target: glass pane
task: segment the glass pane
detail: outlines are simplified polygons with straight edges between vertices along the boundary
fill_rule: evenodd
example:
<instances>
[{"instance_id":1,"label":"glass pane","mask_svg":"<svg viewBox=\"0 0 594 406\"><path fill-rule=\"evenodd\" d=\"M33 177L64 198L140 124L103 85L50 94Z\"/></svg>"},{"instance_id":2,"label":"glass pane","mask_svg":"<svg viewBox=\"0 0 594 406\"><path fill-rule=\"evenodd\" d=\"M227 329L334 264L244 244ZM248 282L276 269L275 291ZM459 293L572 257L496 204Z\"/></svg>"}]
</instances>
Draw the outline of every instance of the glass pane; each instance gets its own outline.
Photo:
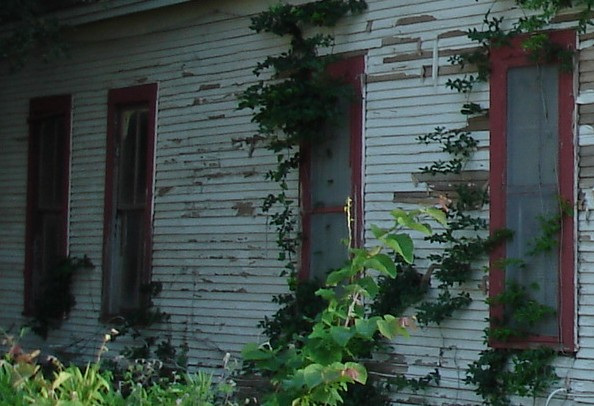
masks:
<instances>
[{"instance_id":1,"label":"glass pane","mask_svg":"<svg viewBox=\"0 0 594 406\"><path fill-rule=\"evenodd\" d=\"M34 298L39 293L40 285L49 271L56 266L61 259L60 245L63 238L60 226L60 218L59 214L51 213L44 213L39 215L38 229L36 232L34 243L34 266L35 272L32 273L32 285Z\"/></svg>"},{"instance_id":2,"label":"glass pane","mask_svg":"<svg viewBox=\"0 0 594 406\"><path fill-rule=\"evenodd\" d=\"M534 247L534 240L543 234L539 218L550 218L558 213L558 204L555 193L549 193L549 198L545 199L545 195L516 195L508 196L508 211L507 220L510 228L516 230L514 237L507 245L507 258L521 258L525 260L526 267L513 266L507 268L506 281L515 283L527 287L531 298L558 311L558 281L559 253L558 246L549 252L531 256L530 252ZM550 317L532 330L536 333L555 336L558 332L557 328L556 317Z\"/></svg>"},{"instance_id":3,"label":"glass pane","mask_svg":"<svg viewBox=\"0 0 594 406\"><path fill-rule=\"evenodd\" d=\"M139 308L141 301L140 290L142 282L143 254L144 232L142 211L123 211L118 213L117 223L118 222L117 230L118 234L116 250L118 251L116 257L118 262L114 272L114 277L118 280L119 300L120 302L119 309L123 310ZM119 271L119 275L115 275Z\"/></svg>"},{"instance_id":4,"label":"glass pane","mask_svg":"<svg viewBox=\"0 0 594 406\"><path fill-rule=\"evenodd\" d=\"M63 144L64 134L63 121L62 117L54 117L42 120L38 124L36 137L38 137L39 146L38 183L38 207L48 209L55 209L60 208L63 184L64 150L67 146Z\"/></svg>"},{"instance_id":5,"label":"glass pane","mask_svg":"<svg viewBox=\"0 0 594 406\"><path fill-rule=\"evenodd\" d=\"M512 69L508 72L508 89L506 223L508 227L514 231L514 238L506 244L507 258L523 259L527 266L523 267L517 266L507 268L506 282L514 282L527 287L531 297L541 303L558 310L559 264L559 252L558 248L549 253L530 255L536 238L542 235L541 218L550 218L558 213L558 108L557 104L558 74L558 67L527 67ZM534 328L533 333L556 336L558 332L557 317L551 317Z\"/></svg>"},{"instance_id":6,"label":"glass pane","mask_svg":"<svg viewBox=\"0 0 594 406\"><path fill-rule=\"evenodd\" d=\"M119 204L129 204L133 203L133 198L134 192L136 160L137 124L137 113L133 110L129 110L121 113L120 134L121 134L119 164Z\"/></svg>"},{"instance_id":7,"label":"glass pane","mask_svg":"<svg viewBox=\"0 0 594 406\"><path fill-rule=\"evenodd\" d=\"M136 163L137 167L136 172L136 181L134 198L136 204L144 204L146 196L146 187L147 169L146 165L148 137L148 110L143 110L138 112L138 137L139 137Z\"/></svg>"},{"instance_id":8,"label":"glass pane","mask_svg":"<svg viewBox=\"0 0 594 406\"><path fill-rule=\"evenodd\" d=\"M325 276L329 270L339 268L344 264L348 257L348 251L346 247L343 243L344 239L348 238L348 229L346 223L346 217L344 213L325 213L321 214L313 214L311 217L311 250L310 277L325 280Z\"/></svg>"},{"instance_id":9,"label":"glass pane","mask_svg":"<svg viewBox=\"0 0 594 406\"><path fill-rule=\"evenodd\" d=\"M313 208L343 206L351 191L350 146L350 118L348 112L349 104L345 101L341 107L343 114L338 125L334 124L331 129L326 129L324 141L312 146L311 163L311 195Z\"/></svg>"},{"instance_id":10,"label":"glass pane","mask_svg":"<svg viewBox=\"0 0 594 406\"><path fill-rule=\"evenodd\" d=\"M557 181L558 129L558 108L557 103L558 81L558 68L554 66L546 67L528 67L511 69L508 74L508 120L507 127L508 133L507 140L508 162L507 184L511 186L527 186L556 185Z\"/></svg>"},{"instance_id":11,"label":"glass pane","mask_svg":"<svg viewBox=\"0 0 594 406\"><path fill-rule=\"evenodd\" d=\"M119 204L123 205L140 204L144 204L146 184L146 168L148 113L146 109L130 109L122 111L120 115L120 137L119 176Z\"/></svg>"}]
</instances>

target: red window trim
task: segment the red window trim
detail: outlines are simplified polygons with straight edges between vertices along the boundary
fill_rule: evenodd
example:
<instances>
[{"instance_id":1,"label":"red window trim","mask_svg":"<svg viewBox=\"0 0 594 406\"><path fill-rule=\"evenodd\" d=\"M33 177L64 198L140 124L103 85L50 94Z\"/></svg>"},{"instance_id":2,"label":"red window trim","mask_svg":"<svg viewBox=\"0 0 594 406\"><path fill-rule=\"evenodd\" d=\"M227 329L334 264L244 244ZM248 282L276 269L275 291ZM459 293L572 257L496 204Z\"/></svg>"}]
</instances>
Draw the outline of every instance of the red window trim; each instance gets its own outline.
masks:
<instances>
[{"instance_id":1,"label":"red window trim","mask_svg":"<svg viewBox=\"0 0 594 406\"><path fill-rule=\"evenodd\" d=\"M353 233L354 246L362 245L363 214L362 168L363 140L362 124L363 125L362 79L365 69L365 62L364 55L354 55L340 60L329 65L327 69L331 76L337 78L342 78L351 85L355 95L349 109L351 119L350 134L350 148L351 182L353 199L352 214L354 216ZM310 272L309 268L311 251L310 241L311 223L311 215L318 213L337 213L342 212L344 208L329 208L313 209L311 202L311 174L309 163L311 159L309 146L302 146L302 159L300 167L301 199L301 219L303 234L303 239L301 251L301 266L299 270L298 277L303 280L308 279Z\"/></svg>"},{"instance_id":2,"label":"red window trim","mask_svg":"<svg viewBox=\"0 0 594 406\"><path fill-rule=\"evenodd\" d=\"M506 223L505 193L506 171L506 143L507 101L506 92L501 89L507 89L507 70L512 67L531 66L535 64L521 47L521 42L526 37L517 37L509 46L493 49L491 53L490 108L490 149L491 153L490 166L490 233L505 227ZM537 344L549 346L558 350L571 352L575 350L575 285L574 218L565 216L563 220L561 232L559 296L559 336L536 336L506 342L490 341L492 347L522 348ZM573 74L566 72L560 72L559 81L559 180L561 197L569 202L573 208L575 203L574 190L574 168L575 162L574 153L573 120L574 105ZM503 291L505 282L505 272L495 266L497 259L505 258L505 243L493 251L490 258L490 296L492 297ZM576 36L574 30L548 32L552 41L570 50L575 50ZM503 306L491 306L490 317L496 319L503 319Z\"/></svg>"},{"instance_id":3,"label":"red window trim","mask_svg":"<svg viewBox=\"0 0 594 406\"><path fill-rule=\"evenodd\" d=\"M26 234L25 241L24 295L24 315L31 315L33 311L33 296L32 298L34 265L34 241L36 225L36 212L38 197L38 190L39 180L38 176L39 146L34 133L34 123L38 120L51 116L64 115L64 129L66 133L66 142L67 146L64 152L64 158L66 162L63 168L62 185L62 199L61 218L62 237L59 242L60 248L59 255L64 257L68 256L68 228L69 190L71 127L72 95L58 95L53 96L34 98L30 100L29 111L28 167L27 182Z\"/></svg>"},{"instance_id":4,"label":"red window trim","mask_svg":"<svg viewBox=\"0 0 594 406\"><path fill-rule=\"evenodd\" d=\"M148 209L145 213L144 220L146 230L152 230L154 173L158 84L157 83L109 90L108 99L107 147L105 177L103 249L102 304L102 320L109 320L117 314L110 314L108 306L110 293L107 288L110 275L111 251L111 241L114 230L114 206L116 193L115 186L115 177L114 170L117 163L114 155L117 129L117 115L120 108L137 104L147 104L149 109L148 120L148 131L146 166L148 168L146 180L146 200ZM152 232L148 232L144 242L145 264L141 278L146 283L150 282L152 265Z\"/></svg>"}]
</instances>

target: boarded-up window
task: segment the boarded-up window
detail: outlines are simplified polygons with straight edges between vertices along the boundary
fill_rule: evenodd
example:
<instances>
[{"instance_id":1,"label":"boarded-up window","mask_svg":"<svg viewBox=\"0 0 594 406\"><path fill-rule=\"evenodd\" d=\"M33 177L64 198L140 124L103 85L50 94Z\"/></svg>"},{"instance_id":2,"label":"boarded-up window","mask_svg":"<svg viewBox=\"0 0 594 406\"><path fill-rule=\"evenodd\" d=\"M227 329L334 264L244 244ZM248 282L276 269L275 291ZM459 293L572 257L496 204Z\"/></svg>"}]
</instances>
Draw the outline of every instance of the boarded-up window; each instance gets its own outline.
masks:
<instances>
[{"instance_id":1,"label":"boarded-up window","mask_svg":"<svg viewBox=\"0 0 594 406\"><path fill-rule=\"evenodd\" d=\"M343 60L330 66L329 71L331 75L344 79L353 89L353 98L340 101L340 123L324 129L324 139L319 142L314 142L304 147L304 157L301 174L302 180L303 243L301 276L324 280L327 271L342 266L348 257L348 249L344 242L350 238L355 245L360 243L360 232L362 220L361 169L362 121L361 76L364 70L364 58L359 56ZM352 199L352 221L351 226L352 233L350 237L344 208L348 197Z\"/></svg>"},{"instance_id":2,"label":"boarded-up window","mask_svg":"<svg viewBox=\"0 0 594 406\"><path fill-rule=\"evenodd\" d=\"M71 96L54 96L34 99L30 101L29 124L28 196L25 274L25 312L29 314L33 311L34 302L39 293L40 284L47 272L58 264L67 254L68 206L70 155L70 132Z\"/></svg>"},{"instance_id":3,"label":"boarded-up window","mask_svg":"<svg viewBox=\"0 0 594 406\"><path fill-rule=\"evenodd\" d=\"M150 272L152 221L152 201L156 100L157 89L156 84L109 91L109 113L105 215L103 311L105 317L123 315L146 305L146 287L150 280Z\"/></svg>"},{"instance_id":4,"label":"boarded-up window","mask_svg":"<svg viewBox=\"0 0 594 406\"><path fill-rule=\"evenodd\" d=\"M518 39L512 46L494 50L492 59L491 102L491 231L506 228L513 231L513 238L492 254L491 286L490 293L494 296L513 286L525 287L529 298L552 309L555 314L530 325L520 325L510 317L514 310L504 306L495 307L492 312L493 320L503 321L530 334L526 337L514 339L516 346L528 342L537 342L567 349L573 348L574 293L573 288L573 222L571 217L561 217L561 231L554 236L550 251L538 250L538 241L546 232L543 222L548 219L560 219L561 202L568 202L572 206L574 185L573 176L574 160L572 122L573 102L571 73L562 71L557 62L536 63L525 54ZM552 40L568 48L574 47L575 35L571 32L550 33Z\"/></svg>"}]
</instances>

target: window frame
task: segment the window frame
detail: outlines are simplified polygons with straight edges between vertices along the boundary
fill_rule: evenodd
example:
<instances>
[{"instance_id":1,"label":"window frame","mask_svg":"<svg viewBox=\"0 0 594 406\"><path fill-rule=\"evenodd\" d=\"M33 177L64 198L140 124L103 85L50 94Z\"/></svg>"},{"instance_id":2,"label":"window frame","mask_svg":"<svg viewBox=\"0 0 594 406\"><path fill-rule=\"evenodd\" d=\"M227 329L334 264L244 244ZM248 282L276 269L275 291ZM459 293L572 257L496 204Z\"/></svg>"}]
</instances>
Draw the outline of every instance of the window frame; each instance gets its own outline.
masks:
<instances>
[{"instance_id":1,"label":"window frame","mask_svg":"<svg viewBox=\"0 0 594 406\"><path fill-rule=\"evenodd\" d=\"M139 105L146 105L148 109L147 143L146 170L146 196L143 223L146 231L143 242L144 262L141 275L141 285L150 283L152 264L152 242L153 232L152 228L154 207L153 197L154 191L156 140L158 83L114 89L110 89L108 93L106 163L105 174L103 251L102 261L103 265L101 319L107 322L120 315L121 311L110 311L111 305L110 300L112 293L109 288L113 270L113 240L115 236L115 228L119 182L119 174L116 166L120 163L115 155L116 142L118 142L119 122L119 116L122 109ZM148 304L148 292L141 292L141 302Z\"/></svg>"},{"instance_id":2,"label":"window frame","mask_svg":"<svg viewBox=\"0 0 594 406\"><path fill-rule=\"evenodd\" d=\"M506 227L506 170L507 92L500 89L507 89L507 73L509 69L537 65L520 46L526 36L520 36L513 39L509 45L491 49L490 108L490 230L491 234ZM559 253L560 257L558 314L559 332L558 336L542 336L536 335L504 341L490 340L489 344L495 348L525 348L537 345L543 345L562 351L574 351L576 347L575 292L575 222L572 216L564 216L562 220ZM573 73L560 71L558 87L558 135L559 139L558 172L559 192L562 198L570 203L571 207L575 207L575 180L574 107L574 90ZM497 261L506 257L506 244L500 244L490 254L489 296L494 297L505 289L505 271L497 268ZM569 50L575 50L576 34L572 29L562 31L547 32L551 40ZM490 319L502 319L504 310L502 305L491 305L490 310Z\"/></svg>"},{"instance_id":3,"label":"window frame","mask_svg":"<svg viewBox=\"0 0 594 406\"><path fill-rule=\"evenodd\" d=\"M354 246L361 246L363 242L363 198L364 194L362 189L363 163L363 79L365 72L365 55L350 55L328 65L327 70L331 77L344 79L352 88L354 92L354 96L348 108L351 121L349 132L350 144L349 152L351 193L353 199L352 206L352 215L354 219L352 226L352 240ZM311 146L304 143L301 147L300 176L300 189L302 241L300 258L301 264L298 274L299 279L304 280L310 278L311 244L311 218L314 214L343 212L342 208L337 207L316 209L312 208L311 182Z\"/></svg>"},{"instance_id":4,"label":"window frame","mask_svg":"<svg viewBox=\"0 0 594 406\"><path fill-rule=\"evenodd\" d=\"M40 182L39 173L40 148L36 125L40 120L50 117L62 115L64 119L64 143L66 147L63 151L64 155L64 164L62 168L62 175L60 218L61 237L58 242L58 255L65 258L68 254L68 230L70 182L71 133L72 113L72 95L67 94L32 98L29 103L29 111L28 122L29 128L27 166L27 192L26 215L25 246L24 289L24 315L32 315L34 311L34 290L35 256L34 241L39 224L38 213L40 211L38 187Z\"/></svg>"}]
</instances>

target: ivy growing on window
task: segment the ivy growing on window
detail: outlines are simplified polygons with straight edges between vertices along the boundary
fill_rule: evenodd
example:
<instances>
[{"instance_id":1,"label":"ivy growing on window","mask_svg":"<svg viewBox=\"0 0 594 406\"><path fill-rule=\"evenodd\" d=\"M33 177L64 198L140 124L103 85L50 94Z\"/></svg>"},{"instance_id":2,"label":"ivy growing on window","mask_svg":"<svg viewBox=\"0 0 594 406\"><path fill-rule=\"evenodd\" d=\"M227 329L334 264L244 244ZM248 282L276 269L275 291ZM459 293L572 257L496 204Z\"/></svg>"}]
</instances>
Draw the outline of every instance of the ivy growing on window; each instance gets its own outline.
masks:
<instances>
[{"instance_id":1,"label":"ivy growing on window","mask_svg":"<svg viewBox=\"0 0 594 406\"><path fill-rule=\"evenodd\" d=\"M322 337L324 328L316 327L321 318L333 319L323 310L313 310L305 316L298 311L303 305L298 293L294 259L299 243L297 220L293 199L289 197L289 180L300 162L299 146L320 136L318 129L339 117L335 102L349 94L348 86L330 78L324 70L333 57L320 57L317 49L333 44L333 37L323 34L303 35L307 27L331 27L348 13L359 13L367 9L364 0L322 0L300 5L279 4L251 20L253 30L290 38L290 49L280 55L269 57L255 67L254 75L271 75L249 88L240 96L240 108L252 109L259 132L245 141L251 147L259 143L276 155L277 166L265 176L279 185L280 192L266 197L262 210L271 213L271 222L277 227L277 242L280 250L279 259L285 263L285 273L289 275L290 292L275 299L281 306L281 311L261 324L273 341L287 343L295 336L303 346L309 330ZM434 264L425 274L418 273L412 263L395 267L397 276L380 278L372 308L380 315L390 311L400 315L405 307L417 304L417 320L422 324L439 324L469 305L472 300L465 288L477 266L495 246L513 238L511 230L499 230L489 236L485 219L476 213L487 203L486 190L473 186L464 186L457 189L451 203L444 198L440 208L447 214L444 229L427 237L430 242L441 245L443 249L427 258ZM505 46L518 34L526 34L522 45L536 62L556 61L565 69L571 69L573 54L552 42L540 31L548 27L558 12L569 7L576 7L580 12L576 27L583 32L591 24L590 17L594 0L516 0L516 4L530 13L511 24L511 30L503 30L504 18L485 14L482 29L468 29L467 37L478 45L477 50L452 56L450 62L463 68L473 67L474 73L448 80L445 86L466 96L459 112L468 117L483 115L486 111L481 105L469 101L469 95L478 83L487 81L490 73L489 57L492 47ZM468 367L465 382L474 386L487 405L507 405L511 395L536 397L558 378L551 364L557 354L552 349L487 349ZM505 340L526 333L516 327L520 323L533 324L551 315L551 309L531 299L529 288L510 284L502 294L490 299L489 305L502 305L516 310L506 315L516 323L507 320L493 321L492 327L485 330L486 340ZM451 158L437 161L420 170L431 175L459 174L478 148L478 142L467 130L439 127L418 140L424 144L437 143ZM292 355L272 349L249 347L246 352L250 360L279 369L278 363L296 359ZM542 236L534 240L534 251L545 252L552 248L561 218L542 218ZM417 389L432 384L439 384L439 370L432 375L418 380L396 379L393 383L396 387ZM351 332L334 329L335 339L342 342L340 351L353 352ZM436 300L424 300L431 277L438 281ZM307 365L302 379L319 378L320 368ZM336 305L337 296L323 289L320 295ZM360 378L363 371L350 364L347 369ZM316 389L317 383L304 381L308 389ZM500 265L508 266L517 261L512 258ZM287 321L291 328L284 330L281 325ZM294 382L295 375L283 382Z\"/></svg>"},{"instance_id":2,"label":"ivy growing on window","mask_svg":"<svg viewBox=\"0 0 594 406\"><path fill-rule=\"evenodd\" d=\"M32 317L29 325L34 332L46 340L49 330L59 327L63 320L67 319L72 309L76 305L76 300L72 290L72 286L74 275L84 269L92 269L94 266L88 257L84 256L83 258L73 257L66 257L60 261L44 275L40 283L39 290L39 294L35 299Z\"/></svg>"},{"instance_id":3,"label":"ivy growing on window","mask_svg":"<svg viewBox=\"0 0 594 406\"><path fill-rule=\"evenodd\" d=\"M324 135L318 130L328 124L336 123L341 118L338 101L351 95L351 89L340 80L331 78L325 67L333 60L332 56L320 57L319 48L333 45L333 36L326 34L315 34L306 38L304 30L314 27L333 27L344 15L362 13L367 6L364 0L323 0L299 5L279 4L253 18L251 28L258 33L263 32L290 38L290 49L277 56L269 56L254 69L254 75L259 76L266 72L271 74L271 80L263 80L249 87L239 98L239 108L253 110L252 122L258 125L258 133L245 141L250 145L262 143L264 147L276 155L276 167L266 174L266 179L278 183L280 191L266 196L262 207L264 212L270 213L271 223L276 227L280 261L285 263L284 275L289 274L291 288L295 285L295 256L299 241L297 217L294 200L288 196L290 176L298 169L300 160L300 146Z\"/></svg>"}]
</instances>

